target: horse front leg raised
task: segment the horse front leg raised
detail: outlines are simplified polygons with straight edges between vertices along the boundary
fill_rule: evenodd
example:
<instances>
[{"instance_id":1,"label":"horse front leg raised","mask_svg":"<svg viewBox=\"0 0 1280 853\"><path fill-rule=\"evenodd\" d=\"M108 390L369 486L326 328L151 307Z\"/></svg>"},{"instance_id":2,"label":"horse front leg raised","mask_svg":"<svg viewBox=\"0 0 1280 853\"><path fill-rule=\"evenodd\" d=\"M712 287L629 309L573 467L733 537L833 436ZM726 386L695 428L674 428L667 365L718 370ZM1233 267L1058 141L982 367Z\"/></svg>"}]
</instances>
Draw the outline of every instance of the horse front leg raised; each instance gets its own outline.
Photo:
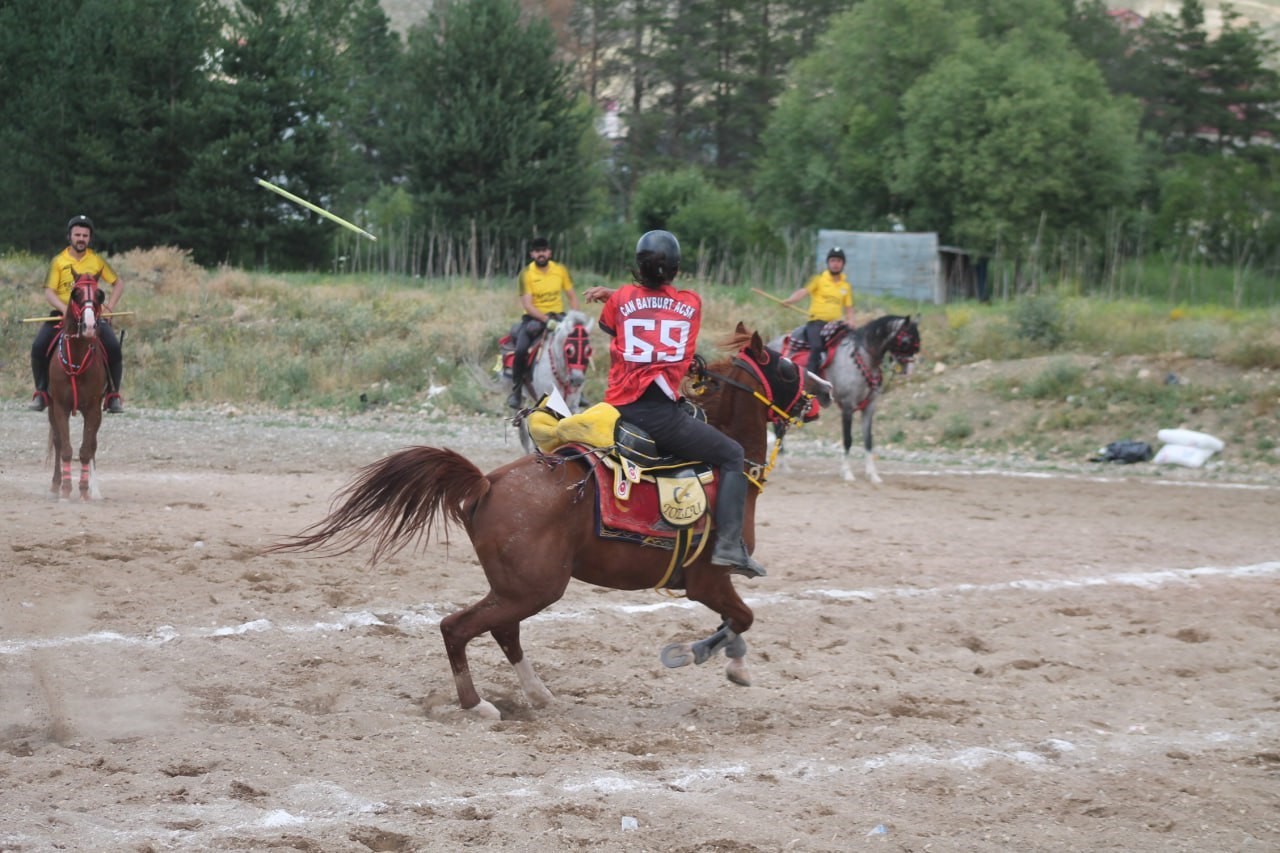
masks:
<instances>
[{"instance_id":1,"label":"horse front leg raised","mask_svg":"<svg viewBox=\"0 0 1280 853\"><path fill-rule=\"evenodd\" d=\"M749 687L751 679L746 663L747 645L742 636L753 624L754 615L738 595L726 569L708 565L689 572L689 583L686 591L690 600L696 601L719 613L724 621L712 635L696 642L670 644L663 648L659 658L666 667L675 668L691 664L700 665L723 649L729 661L726 670L726 677L735 684Z\"/></svg>"}]
</instances>

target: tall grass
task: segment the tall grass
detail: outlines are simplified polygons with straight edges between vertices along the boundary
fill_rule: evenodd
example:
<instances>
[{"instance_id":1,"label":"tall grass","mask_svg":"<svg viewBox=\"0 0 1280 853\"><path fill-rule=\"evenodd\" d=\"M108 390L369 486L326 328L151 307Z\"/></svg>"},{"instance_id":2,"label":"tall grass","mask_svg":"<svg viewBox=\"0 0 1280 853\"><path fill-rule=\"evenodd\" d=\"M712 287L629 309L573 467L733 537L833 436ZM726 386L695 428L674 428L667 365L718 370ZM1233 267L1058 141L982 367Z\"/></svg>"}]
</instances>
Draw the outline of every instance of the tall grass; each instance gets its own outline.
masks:
<instances>
[{"instance_id":1,"label":"tall grass","mask_svg":"<svg viewBox=\"0 0 1280 853\"><path fill-rule=\"evenodd\" d=\"M201 270L179 249L137 250L109 259L128 283L121 309L135 313L116 322L126 335L126 398L139 404L166 407L221 405L348 410L389 405L443 412L501 412L504 393L492 376L497 340L520 314L512 277L428 279L385 275L260 274L225 268ZM924 360L956 363L1070 352L1112 355L1174 353L1254 369L1280 369L1280 309L1250 310L1077 296L1068 286L1041 290L1035 299L1009 304L922 305L880 298L858 298L857 312L864 320L883 313L922 314ZM0 321L6 329L2 389L8 399L23 399L31 393L27 354L35 328L18 320L44 313L40 295L47 259L11 254L0 258ZM803 322L804 317L752 292L753 285L782 296L804 279L801 275L731 284L686 280L703 294L706 313L703 340L707 349L740 321L771 339ZM608 349L598 335L592 387L602 384ZM617 284L601 275L576 274L579 292L594 284Z\"/></svg>"}]
</instances>

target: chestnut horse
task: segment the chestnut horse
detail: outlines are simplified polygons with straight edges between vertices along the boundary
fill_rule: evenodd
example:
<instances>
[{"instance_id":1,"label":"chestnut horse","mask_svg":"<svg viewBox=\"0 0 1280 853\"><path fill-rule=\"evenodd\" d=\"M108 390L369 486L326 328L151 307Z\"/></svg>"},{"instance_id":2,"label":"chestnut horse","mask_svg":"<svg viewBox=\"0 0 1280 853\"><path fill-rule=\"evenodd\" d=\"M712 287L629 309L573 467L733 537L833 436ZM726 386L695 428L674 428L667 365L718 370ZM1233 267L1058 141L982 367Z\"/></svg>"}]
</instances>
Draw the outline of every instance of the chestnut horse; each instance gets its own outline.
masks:
<instances>
[{"instance_id":1,"label":"chestnut horse","mask_svg":"<svg viewBox=\"0 0 1280 853\"><path fill-rule=\"evenodd\" d=\"M97 447L97 435L101 424L108 372L106 351L97 333L98 316L102 303L102 295L94 278L82 275L73 285L65 314L50 357L48 418L50 426L49 451L53 459L51 499L70 499L72 450L70 420L73 413L79 412L84 420L79 454L81 469L79 484L80 497L84 500L100 498L94 461Z\"/></svg>"},{"instance_id":2,"label":"chestnut horse","mask_svg":"<svg viewBox=\"0 0 1280 853\"><path fill-rule=\"evenodd\" d=\"M594 486L584 461L556 456L528 455L485 474L465 457L449 449L411 446L367 466L334 498L335 509L323 520L266 551L316 551L329 554L346 553L372 539L372 562L430 536L433 526L454 522L466 529L491 588L481 600L445 617L440 624L461 707L484 718L500 719L500 710L479 695L470 673L465 647L471 640L488 631L504 651L530 704L541 708L554 698L523 654L519 624L561 599L572 578L611 589L636 590L661 586L671 560L671 551L597 535ZM770 422L794 423L811 402L806 383L825 397L830 387L820 379L812 379L741 326L728 344L738 352L730 359L691 371L687 391L696 394L709 422L742 444L756 489L748 494L743 538L753 548L755 500L767 474L766 435ZM724 622L712 636L694 643L674 644L663 650L662 661L670 667L703 662L721 649L729 656L728 678L737 684L749 685L742 634L752 626L753 614L736 592L727 567L710 564L711 548L705 548L685 570L681 585L688 597L718 613Z\"/></svg>"}]
</instances>

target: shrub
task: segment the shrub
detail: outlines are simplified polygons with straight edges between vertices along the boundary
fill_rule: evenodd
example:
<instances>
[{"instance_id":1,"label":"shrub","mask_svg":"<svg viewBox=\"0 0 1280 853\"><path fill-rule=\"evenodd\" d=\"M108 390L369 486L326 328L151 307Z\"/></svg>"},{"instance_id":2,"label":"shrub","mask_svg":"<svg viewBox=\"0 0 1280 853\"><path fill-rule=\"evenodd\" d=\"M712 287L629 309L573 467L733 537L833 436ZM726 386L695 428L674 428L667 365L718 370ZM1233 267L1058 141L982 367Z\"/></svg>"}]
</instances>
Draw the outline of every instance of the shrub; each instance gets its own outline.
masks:
<instances>
[{"instance_id":1,"label":"shrub","mask_svg":"<svg viewBox=\"0 0 1280 853\"><path fill-rule=\"evenodd\" d=\"M1059 360L1053 362L1044 370L1026 382L1022 388L1022 393L1031 399L1044 400L1063 400L1072 394L1081 392L1084 388L1084 369L1066 360Z\"/></svg>"},{"instance_id":2,"label":"shrub","mask_svg":"<svg viewBox=\"0 0 1280 853\"><path fill-rule=\"evenodd\" d=\"M1060 301L1054 296L1040 295L1019 299L1013 306L1012 318L1019 335L1024 339L1048 350L1054 350L1060 347L1067 338L1066 323Z\"/></svg>"}]
</instances>

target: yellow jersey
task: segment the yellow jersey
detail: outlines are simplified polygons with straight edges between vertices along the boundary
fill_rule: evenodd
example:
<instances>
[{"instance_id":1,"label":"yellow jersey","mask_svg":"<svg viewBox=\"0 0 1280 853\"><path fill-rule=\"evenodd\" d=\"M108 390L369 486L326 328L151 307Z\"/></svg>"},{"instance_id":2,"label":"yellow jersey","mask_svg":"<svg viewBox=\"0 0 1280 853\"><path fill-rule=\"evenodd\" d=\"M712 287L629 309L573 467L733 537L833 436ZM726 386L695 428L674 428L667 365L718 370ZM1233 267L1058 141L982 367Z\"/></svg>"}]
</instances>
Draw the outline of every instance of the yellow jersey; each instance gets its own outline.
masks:
<instances>
[{"instance_id":1,"label":"yellow jersey","mask_svg":"<svg viewBox=\"0 0 1280 853\"><path fill-rule=\"evenodd\" d=\"M843 272L835 277L827 270L811 278L805 288L810 296L809 321L819 321L828 322L842 318L845 308L852 308L853 302L851 286Z\"/></svg>"},{"instance_id":2,"label":"yellow jersey","mask_svg":"<svg viewBox=\"0 0 1280 853\"><path fill-rule=\"evenodd\" d=\"M530 294L535 308L544 314L563 313L565 309L563 294L573 290L574 285L567 267L549 260L545 268L539 268L536 263L531 263L519 274L519 295Z\"/></svg>"},{"instance_id":3,"label":"yellow jersey","mask_svg":"<svg viewBox=\"0 0 1280 853\"><path fill-rule=\"evenodd\" d=\"M86 249L83 257L78 260L72 256L70 246L54 257L51 263L46 283L46 288L53 291L64 304L70 300L71 289L77 277L84 275L91 275L101 283L114 285L118 277L111 267L91 249Z\"/></svg>"}]
</instances>

